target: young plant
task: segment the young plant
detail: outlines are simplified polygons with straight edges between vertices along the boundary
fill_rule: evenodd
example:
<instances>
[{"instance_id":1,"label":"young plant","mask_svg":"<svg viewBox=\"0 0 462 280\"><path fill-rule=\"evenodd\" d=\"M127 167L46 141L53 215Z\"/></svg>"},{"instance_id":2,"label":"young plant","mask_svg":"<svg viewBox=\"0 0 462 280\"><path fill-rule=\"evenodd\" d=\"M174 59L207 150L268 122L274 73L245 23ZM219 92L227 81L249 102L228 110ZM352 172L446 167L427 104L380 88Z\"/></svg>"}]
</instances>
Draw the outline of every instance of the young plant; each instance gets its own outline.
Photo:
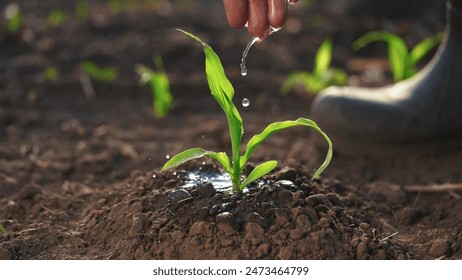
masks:
<instances>
[{"instance_id":1,"label":"young plant","mask_svg":"<svg viewBox=\"0 0 462 280\"><path fill-rule=\"evenodd\" d=\"M8 33L13 34L18 34L21 29L23 25L23 15L18 5L16 4L10 4L6 7L5 11L6 23L6 29Z\"/></svg>"},{"instance_id":2,"label":"young plant","mask_svg":"<svg viewBox=\"0 0 462 280\"><path fill-rule=\"evenodd\" d=\"M153 102L152 106L154 115L158 118L162 118L168 114L172 106L173 102L173 98L170 90L170 86L168 77L163 65L162 57L158 56L154 58L154 63L156 67L157 71L155 71L143 65L136 65L136 71L140 74L141 78L140 80L142 84L149 84L153 98Z\"/></svg>"},{"instance_id":3,"label":"young plant","mask_svg":"<svg viewBox=\"0 0 462 280\"><path fill-rule=\"evenodd\" d=\"M67 22L69 18L69 14L65 11L57 9L55 9L49 14L48 19L48 23L53 27L57 27L61 26Z\"/></svg>"},{"instance_id":4,"label":"young plant","mask_svg":"<svg viewBox=\"0 0 462 280\"><path fill-rule=\"evenodd\" d=\"M323 163L315 172L314 177L319 176L331 161L332 155L332 143L326 134L312 121L308 119L302 118L286 121L271 123L259 134L253 136L249 141L246 147L244 154L240 156L241 143L243 132L243 124L242 119L238 111L233 102L234 90L232 85L227 78L220 60L216 53L206 44L193 34L180 30L182 32L201 43L204 49L206 59L205 64L206 64L205 71L210 90L212 95L222 108L227 118L230 133L232 154L230 159L226 153L208 151L201 148L194 148L181 152L173 157L164 165L162 170L166 170L177 166L187 161L205 156L207 156L218 161L229 174L232 182L232 190L235 192L241 192L247 185L272 171L277 165L277 161L273 160L268 161L256 166L250 174L242 181L242 172L251 155L260 144L270 136L277 132L290 127L299 126L305 126L313 128L323 136L328 143L329 147L326 157Z\"/></svg>"},{"instance_id":5,"label":"young plant","mask_svg":"<svg viewBox=\"0 0 462 280\"><path fill-rule=\"evenodd\" d=\"M90 61L84 61L81 65L82 69L86 74L92 78L101 82L104 82L109 83L113 81L117 78L118 74L118 70L116 68L112 67L108 67L104 68L100 67L96 64Z\"/></svg>"},{"instance_id":6,"label":"young plant","mask_svg":"<svg viewBox=\"0 0 462 280\"><path fill-rule=\"evenodd\" d=\"M400 37L394 34L387 32L378 31L367 33L358 39L353 44L353 49L357 51L374 42L386 42L388 45L388 58L395 83L396 82L412 77L417 71L417 65L421 59L425 57L430 51L441 43L443 38L443 33L439 33L425 39L419 43L413 48L409 50L404 40Z\"/></svg>"},{"instance_id":7,"label":"young plant","mask_svg":"<svg viewBox=\"0 0 462 280\"><path fill-rule=\"evenodd\" d=\"M45 80L48 81L56 81L58 77L58 71L56 67L48 67L44 69L43 75Z\"/></svg>"},{"instance_id":8,"label":"young plant","mask_svg":"<svg viewBox=\"0 0 462 280\"><path fill-rule=\"evenodd\" d=\"M90 11L90 7L88 3L89 2L79 1L75 6L75 14L78 20L83 21L85 21L88 17Z\"/></svg>"},{"instance_id":9,"label":"young plant","mask_svg":"<svg viewBox=\"0 0 462 280\"><path fill-rule=\"evenodd\" d=\"M343 85L347 84L348 78L347 74L342 70L331 67L332 51L332 41L329 39L325 39L319 48L316 55L314 63L313 72L297 71L290 73L281 87L281 91L283 94L287 94L292 91L294 87L300 84L303 85L306 92L317 93L328 86L337 85Z\"/></svg>"},{"instance_id":10,"label":"young plant","mask_svg":"<svg viewBox=\"0 0 462 280\"><path fill-rule=\"evenodd\" d=\"M0 224L0 233L4 235L8 234L7 233L3 226Z\"/></svg>"}]
</instances>

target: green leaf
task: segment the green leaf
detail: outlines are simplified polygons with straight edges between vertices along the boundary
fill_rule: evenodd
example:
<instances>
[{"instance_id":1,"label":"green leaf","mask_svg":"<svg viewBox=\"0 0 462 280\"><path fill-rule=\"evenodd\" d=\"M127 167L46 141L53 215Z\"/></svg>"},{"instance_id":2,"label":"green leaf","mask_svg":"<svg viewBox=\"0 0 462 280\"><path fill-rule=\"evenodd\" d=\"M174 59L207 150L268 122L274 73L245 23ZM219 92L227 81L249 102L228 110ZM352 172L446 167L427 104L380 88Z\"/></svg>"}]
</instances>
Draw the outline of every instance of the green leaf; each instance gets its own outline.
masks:
<instances>
[{"instance_id":1,"label":"green leaf","mask_svg":"<svg viewBox=\"0 0 462 280\"><path fill-rule=\"evenodd\" d=\"M7 232L4 227L0 224L0 233L4 235L8 234L7 233Z\"/></svg>"},{"instance_id":2,"label":"green leaf","mask_svg":"<svg viewBox=\"0 0 462 280\"><path fill-rule=\"evenodd\" d=\"M240 165L242 169L247 162L254 151L262 142L275 133L284 129L296 126L306 126L310 127L314 129L324 137L327 142L329 147L327 155L323 163L319 169L315 172L314 177L319 176L326 167L327 167L331 160L332 156L332 142L328 137L317 125L314 121L304 118L300 118L294 121L285 121L272 123L267 126L261 133L254 136L250 139L247 145L245 153L241 156L240 161Z\"/></svg>"},{"instance_id":3,"label":"green leaf","mask_svg":"<svg viewBox=\"0 0 462 280\"><path fill-rule=\"evenodd\" d=\"M157 72L143 65L136 65L136 71L141 75L141 83L149 83L151 91L153 98L153 111L154 115L158 118L162 118L168 114L172 106L173 102L173 98L172 94L170 90L170 85L169 80L167 74L164 69L162 60L160 56L154 57L154 63L156 66Z\"/></svg>"},{"instance_id":4,"label":"green leaf","mask_svg":"<svg viewBox=\"0 0 462 280\"><path fill-rule=\"evenodd\" d=\"M229 159L226 153L220 152L219 153L215 152L207 151L201 148L192 148L179 153L166 162L161 170L164 171L176 167L190 160L196 159L205 156L207 156L216 160L223 166L228 173L231 173L232 169L230 164Z\"/></svg>"},{"instance_id":5,"label":"green leaf","mask_svg":"<svg viewBox=\"0 0 462 280\"><path fill-rule=\"evenodd\" d=\"M326 38L321 45L318 50L315 59L313 73L314 76L321 76L328 70L331 63L332 53L332 41L328 38Z\"/></svg>"},{"instance_id":6,"label":"green leaf","mask_svg":"<svg viewBox=\"0 0 462 280\"><path fill-rule=\"evenodd\" d=\"M277 165L277 161L273 160L272 160L261 164L255 167L252 171L242 183L239 191L241 191L249 184L253 182L267 174L273 170Z\"/></svg>"},{"instance_id":7,"label":"green leaf","mask_svg":"<svg viewBox=\"0 0 462 280\"><path fill-rule=\"evenodd\" d=\"M83 61L81 65L84 72L88 74L91 77L99 81L104 82L111 82L117 78L118 74L118 70L114 67L108 67L104 68L100 67L96 64L90 61Z\"/></svg>"},{"instance_id":8,"label":"green leaf","mask_svg":"<svg viewBox=\"0 0 462 280\"><path fill-rule=\"evenodd\" d=\"M388 43L388 53L391 70L395 81L399 81L405 79L405 74L409 66L408 55L408 50L406 45L403 39L396 35L388 32L376 31L378 32L371 32L364 35L358 39L353 43L353 49L358 50L370 44L370 43L382 41Z\"/></svg>"},{"instance_id":9,"label":"green leaf","mask_svg":"<svg viewBox=\"0 0 462 280\"><path fill-rule=\"evenodd\" d=\"M433 36L427 38L422 41L413 48L410 53L410 60L413 66L415 67L419 61L433 49L441 43L444 37L444 33L441 32Z\"/></svg>"},{"instance_id":10,"label":"green leaf","mask_svg":"<svg viewBox=\"0 0 462 280\"><path fill-rule=\"evenodd\" d=\"M23 25L23 14L19 8L20 7L16 4L9 4L12 5L9 9L10 9L9 13L6 13L6 29L8 33L14 34L18 33Z\"/></svg>"},{"instance_id":11,"label":"green leaf","mask_svg":"<svg viewBox=\"0 0 462 280\"><path fill-rule=\"evenodd\" d=\"M230 175L233 173L233 169L230 162L229 158L226 153L222 152L208 152L204 155L213 159L217 160Z\"/></svg>"},{"instance_id":12,"label":"green leaf","mask_svg":"<svg viewBox=\"0 0 462 280\"><path fill-rule=\"evenodd\" d=\"M295 87L295 86L299 84L304 85L306 91L308 91L307 86L309 85L309 81L311 77L311 73L307 72L299 71L294 71L288 75L281 87L281 93L285 95L292 91Z\"/></svg>"},{"instance_id":13,"label":"green leaf","mask_svg":"<svg viewBox=\"0 0 462 280\"><path fill-rule=\"evenodd\" d=\"M202 157L203 156L207 153L207 151L201 148L192 148L181 152L174 156L169 159L164 165L162 169L162 171L167 170L180 165L190 160Z\"/></svg>"}]
</instances>

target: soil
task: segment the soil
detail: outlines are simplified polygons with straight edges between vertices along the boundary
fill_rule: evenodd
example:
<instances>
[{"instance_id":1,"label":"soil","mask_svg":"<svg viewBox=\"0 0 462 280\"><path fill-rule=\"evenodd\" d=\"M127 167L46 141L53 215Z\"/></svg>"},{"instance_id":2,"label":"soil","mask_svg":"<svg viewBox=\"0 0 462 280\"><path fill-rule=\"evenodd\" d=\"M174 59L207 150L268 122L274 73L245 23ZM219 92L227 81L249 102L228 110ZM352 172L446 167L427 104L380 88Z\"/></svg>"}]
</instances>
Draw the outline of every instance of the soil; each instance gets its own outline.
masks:
<instances>
[{"instance_id":1,"label":"soil","mask_svg":"<svg viewBox=\"0 0 462 280\"><path fill-rule=\"evenodd\" d=\"M288 96L281 96L278 90L289 71L311 69L315 50L327 35L335 41L333 62L336 67L346 69L351 77L351 83L375 86L391 83L384 45L377 44L356 54L349 48L353 40L368 31L382 29L401 34L411 45L444 28L444 1L405 1L383 1L349 0L315 1L290 7L291 17L286 27L252 49L247 61L249 74L242 78L239 71L240 56L250 37L245 31L228 29L220 1L164 1L155 8L148 6L149 1L130 1L122 11L111 10L110 1L90 1L90 14L82 21L73 16L75 1L40 1L24 0L19 5L25 15L23 28L13 35L0 28L0 222L9 233L0 237L0 259L462 259L462 201L456 188L462 181L461 150L444 153L427 153L395 158L357 158L335 153L332 163L320 179L312 180L313 171L323 160L326 148L317 146L306 129L292 129L274 135L255 152L246 171L263 160L276 159L280 165L275 171L241 194L215 189L207 179L222 172L213 161L198 160L166 172L159 171L168 156L192 147L230 152L226 119L209 93L205 80L202 48L198 44L173 29L178 27L195 33L212 46L219 55L236 90L236 102L248 97L250 107L239 106L245 125L244 142L271 122L309 116L309 108L313 95L296 90ZM167 117L158 120L152 115L150 89L140 86L133 66L140 63L152 66L152 56L162 54L176 105ZM91 79L94 93L83 89L80 62L90 60L100 65L118 67L119 77L108 84ZM46 17L55 8L70 12L69 20L58 26L51 26ZM57 67L58 77L49 81L43 74L46 67ZM190 183L190 174L200 174L201 179ZM400 9L379 9L380 5L388 7L399 5Z\"/></svg>"}]
</instances>

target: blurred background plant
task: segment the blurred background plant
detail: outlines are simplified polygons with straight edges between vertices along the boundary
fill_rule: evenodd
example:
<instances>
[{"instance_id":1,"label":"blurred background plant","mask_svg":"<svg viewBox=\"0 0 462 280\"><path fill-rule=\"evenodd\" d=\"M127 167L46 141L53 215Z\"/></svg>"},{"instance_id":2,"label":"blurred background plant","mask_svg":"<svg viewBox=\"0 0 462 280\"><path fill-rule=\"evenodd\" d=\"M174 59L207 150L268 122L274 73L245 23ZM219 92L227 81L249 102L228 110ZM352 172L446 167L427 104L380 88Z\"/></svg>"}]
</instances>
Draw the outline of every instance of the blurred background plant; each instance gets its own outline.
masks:
<instances>
[{"instance_id":1,"label":"blurred background plant","mask_svg":"<svg viewBox=\"0 0 462 280\"><path fill-rule=\"evenodd\" d=\"M316 54L312 72L302 71L294 71L289 74L281 87L281 91L283 94L287 94L293 90L297 86L301 85L306 93L317 93L327 87L334 85L345 85L348 81L348 77L345 71L331 67L332 53L333 48L332 41L328 38L323 41Z\"/></svg>"},{"instance_id":2,"label":"blurred background plant","mask_svg":"<svg viewBox=\"0 0 462 280\"><path fill-rule=\"evenodd\" d=\"M4 12L4 17L6 22L5 24L7 33L14 34L20 33L19 32L23 26L23 14L20 9L18 5L14 3L12 3L7 6Z\"/></svg>"},{"instance_id":3,"label":"blurred background plant","mask_svg":"<svg viewBox=\"0 0 462 280\"><path fill-rule=\"evenodd\" d=\"M1 223L0 225L0 232L2 235L6 235L7 233L5 229L2 225Z\"/></svg>"},{"instance_id":4,"label":"blurred background plant","mask_svg":"<svg viewBox=\"0 0 462 280\"><path fill-rule=\"evenodd\" d=\"M49 14L48 19L48 23L53 27L58 27L64 25L69 19L69 13L63 10L57 9L55 9Z\"/></svg>"},{"instance_id":5,"label":"blurred background plant","mask_svg":"<svg viewBox=\"0 0 462 280\"><path fill-rule=\"evenodd\" d=\"M155 117L160 118L165 117L169 112L172 106L173 102L173 97L170 90L170 84L168 76L164 68L163 63L161 56L155 56L154 59L154 64L157 70L155 71L144 65L140 64L136 65L136 71L140 76L140 82L142 85L149 84L151 92L153 98L152 103L153 112Z\"/></svg>"},{"instance_id":6,"label":"blurred background plant","mask_svg":"<svg viewBox=\"0 0 462 280\"><path fill-rule=\"evenodd\" d=\"M433 49L441 43L443 39L443 33L439 33L433 36L428 37L420 42L412 49L409 50L404 39L397 35L389 32L381 31L373 31L365 34L353 42L352 48L357 51L375 42L384 42L388 44L388 58L394 81L398 82L411 77L417 73L418 63Z\"/></svg>"}]
</instances>

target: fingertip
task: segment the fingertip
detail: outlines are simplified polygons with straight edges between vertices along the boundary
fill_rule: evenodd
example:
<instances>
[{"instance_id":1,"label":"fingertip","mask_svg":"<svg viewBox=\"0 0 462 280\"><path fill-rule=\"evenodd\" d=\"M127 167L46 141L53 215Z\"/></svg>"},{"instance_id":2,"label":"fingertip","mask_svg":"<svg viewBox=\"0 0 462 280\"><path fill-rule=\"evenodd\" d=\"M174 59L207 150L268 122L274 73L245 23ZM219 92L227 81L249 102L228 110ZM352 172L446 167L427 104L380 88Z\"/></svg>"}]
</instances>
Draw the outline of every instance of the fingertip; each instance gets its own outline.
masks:
<instances>
[{"instance_id":1,"label":"fingertip","mask_svg":"<svg viewBox=\"0 0 462 280\"><path fill-rule=\"evenodd\" d=\"M275 28L279 28L282 27L285 23L287 16L287 0L267 0L268 2L268 17L270 25Z\"/></svg>"},{"instance_id":2,"label":"fingertip","mask_svg":"<svg viewBox=\"0 0 462 280\"><path fill-rule=\"evenodd\" d=\"M248 0L249 4L248 9L248 20L247 25L249 33L259 38L264 38L268 36L270 29L270 25L268 17L268 11L267 0Z\"/></svg>"},{"instance_id":3,"label":"fingertip","mask_svg":"<svg viewBox=\"0 0 462 280\"><path fill-rule=\"evenodd\" d=\"M244 27L247 22L248 18L248 9L247 0L223 0L224 5L227 19L228 21L229 26L233 28L240 28Z\"/></svg>"}]
</instances>

